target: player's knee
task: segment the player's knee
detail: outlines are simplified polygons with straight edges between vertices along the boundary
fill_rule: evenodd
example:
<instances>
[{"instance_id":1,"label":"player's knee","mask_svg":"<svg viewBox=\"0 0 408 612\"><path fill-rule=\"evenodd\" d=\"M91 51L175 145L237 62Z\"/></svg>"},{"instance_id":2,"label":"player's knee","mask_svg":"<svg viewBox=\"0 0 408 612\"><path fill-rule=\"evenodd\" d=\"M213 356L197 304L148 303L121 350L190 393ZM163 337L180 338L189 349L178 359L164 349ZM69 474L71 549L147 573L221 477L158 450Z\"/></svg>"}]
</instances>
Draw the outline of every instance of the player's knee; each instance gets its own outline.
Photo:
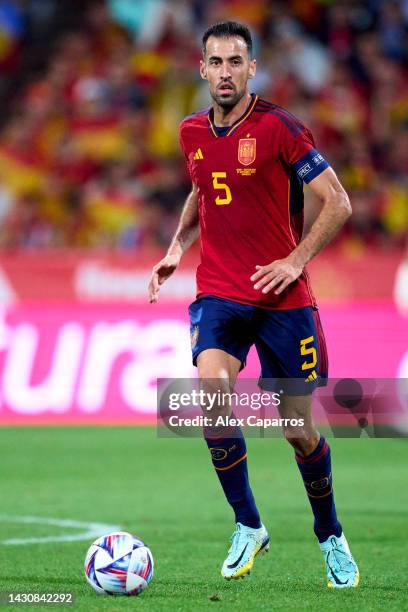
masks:
<instances>
[{"instance_id":1,"label":"player's knee","mask_svg":"<svg viewBox=\"0 0 408 612\"><path fill-rule=\"evenodd\" d=\"M213 385L212 381L216 381L220 384L224 386L227 384L230 388L234 385L240 366L240 361L223 351L216 349L208 349L203 351L198 355L197 359L198 375L200 380L209 381L207 384Z\"/></svg>"},{"instance_id":2,"label":"player's knee","mask_svg":"<svg viewBox=\"0 0 408 612\"><path fill-rule=\"evenodd\" d=\"M304 422L300 422L297 418L291 418L283 417L282 429L284 437L289 443L293 445L297 445L299 443L297 441L307 437L307 433L305 429Z\"/></svg>"},{"instance_id":3,"label":"player's knee","mask_svg":"<svg viewBox=\"0 0 408 612\"><path fill-rule=\"evenodd\" d=\"M231 392L231 384L229 378L215 377L213 372L211 376L203 376L199 375L201 395L200 399L201 403L201 407L206 416L211 416L214 420L219 416L228 416L231 412L231 407L229 399Z\"/></svg>"},{"instance_id":4,"label":"player's knee","mask_svg":"<svg viewBox=\"0 0 408 612\"><path fill-rule=\"evenodd\" d=\"M283 433L286 440L295 450L300 446L302 438L301 438L299 433L295 433L286 429L284 429Z\"/></svg>"},{"instance_id":5,"label":"player's knee","mask_svg":"<svg viewBox=\"0 0 408 612\"><path fill-rule=\"evenodd\" d=\"M233 381L226 367L207 364L200 366L198 370L198 376L200 383L200 390L201 388L207 397L218 395L220 397L232 392Z\"/></svg>"},{"instance_id":6,"label":"player's knee","mask_svg":"<svg viewBox=\"0 0 408 612\"><path fill-rule=\"evenodd\" d=\"M231 384L229 372L223 367L217 367L212 366L208 367L198 367L198 377L201 382L202 387L204 385L211 388L229 388Z\"/></svg>"},{"instance_id":7,"label":"player's knee","mask_svg":"<svg viewBox=\"0 0 408 612\"><path fill-rule=\"evenodd\" d=\"M285 438L299 455L306 456L312 453L316 447L319 441L319 433L316 431L310 432L307 436L303 431L303 435L299 435L299 432L295 432L289 428L284 431Z\"/></svg>"}]
</instances>

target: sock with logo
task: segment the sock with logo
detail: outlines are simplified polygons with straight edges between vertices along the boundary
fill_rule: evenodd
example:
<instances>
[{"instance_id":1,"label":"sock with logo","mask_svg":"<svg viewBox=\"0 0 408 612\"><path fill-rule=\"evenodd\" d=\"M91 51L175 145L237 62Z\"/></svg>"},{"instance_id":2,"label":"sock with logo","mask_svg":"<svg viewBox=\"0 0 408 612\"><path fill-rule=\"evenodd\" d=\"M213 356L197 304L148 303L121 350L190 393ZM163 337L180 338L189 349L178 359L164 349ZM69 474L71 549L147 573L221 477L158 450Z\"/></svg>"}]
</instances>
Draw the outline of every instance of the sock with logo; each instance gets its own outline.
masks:
<instances>
[{"instance_id":1,"label":"sock with logo","mask_svg":"<svg viewBox=\"0 0 408 612\"><path fill-rule=\"evenodd\" d=\"M330 448L322 435L315 450L305 458L296 453L295 456L299 470L302 476L305 487L314 516L314 530L319 542L324 542L329 536L334 535L339 538L342 532L342 528L337 518L332 485L331 462L331 457Z\"/></svg>"},{"instance_id":2,"label":"sock with logo","mask_svg":"<svg viewBox=\"0 0 408 612\"><path fill-rule=\"evenodd\" d=\"M261 528L260 516L249 484L246 444L241 430L238 426L234 432L234 437L228 438L221 438L205 436L206 443L210 451L213 464L226 497L235 514L235 521L252 528Z\"/></svg>"}]
</instances>

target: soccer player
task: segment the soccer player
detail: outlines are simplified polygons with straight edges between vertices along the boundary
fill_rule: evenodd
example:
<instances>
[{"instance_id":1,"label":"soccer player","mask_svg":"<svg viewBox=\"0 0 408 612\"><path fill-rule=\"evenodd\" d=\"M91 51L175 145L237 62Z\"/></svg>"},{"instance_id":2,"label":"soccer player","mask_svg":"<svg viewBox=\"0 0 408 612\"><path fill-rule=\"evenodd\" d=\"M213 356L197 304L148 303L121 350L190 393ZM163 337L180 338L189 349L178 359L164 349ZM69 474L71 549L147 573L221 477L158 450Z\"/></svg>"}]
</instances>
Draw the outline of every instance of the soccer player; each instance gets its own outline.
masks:
<instances>
[{"instance_id":1,"label":"soccer player","mask_svg":"<svg viewBox=\"0 0 408 612\"><path fill-rule=\"evenodd\" d=\"M211 26L203 35L203 58L200 64L200 76L208 81L213 107L191 114L180 125L180 140L192 181L192 188L182 211L179 224L166 256L154 266L149 286L149 302L156 303L161 284L175 271L183 254L200 235L202 259L197 271L197 298L190 306L192 353L200 381L219 379L228 391L233 388L239 371L244 367L249 348L255 343L261 366L261 379L299 379L303 387L286 396L280 413L305 419L301 432L284 428L285 436L295 450L295 457L314 516L314 530L324 557L329 588L357 587L359 573L336 513L333 492L330 447L314 426L311 414L312 390L327 379L327 357L323 333L305 265L332 239L351 214L349 199L329 164L316 149L312 134L297 118L284 109L249 92L248 82L256 73L256 61L253 57L251 34L246 26L233 22L224 22ZM241 430L237 427L233 439L205 435L213 464L227 499L235 514L236 527L221 572L226 579L237 578L250 573L256 555L269 549L269 536L262 522L249 484L246 447ZM322 209L307 235L303 236L303 183L307 184L322 203Z\"/></svg>"}]
</instances>

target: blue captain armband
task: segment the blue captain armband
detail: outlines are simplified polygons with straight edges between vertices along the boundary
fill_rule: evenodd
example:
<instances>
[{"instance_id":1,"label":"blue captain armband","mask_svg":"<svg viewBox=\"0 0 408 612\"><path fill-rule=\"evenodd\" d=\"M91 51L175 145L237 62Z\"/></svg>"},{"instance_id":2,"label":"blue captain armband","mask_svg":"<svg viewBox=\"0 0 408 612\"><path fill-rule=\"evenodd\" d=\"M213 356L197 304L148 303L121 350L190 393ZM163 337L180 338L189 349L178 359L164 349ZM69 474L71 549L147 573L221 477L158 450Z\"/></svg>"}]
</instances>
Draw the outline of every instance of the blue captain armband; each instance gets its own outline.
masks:
<instances>
[{"instance_id":1,"label":"blue captain armband","mask_svg":"<svg viewBox=\"0 0 408 612\"><path fill-rule=\"evenodd\" d=\"M329 167L329 164L317 150L313 148L303 157L292 166L296 173L299 179L307 183L308 183L318 176L322 172Z\"/></svg>"}]
</instances>

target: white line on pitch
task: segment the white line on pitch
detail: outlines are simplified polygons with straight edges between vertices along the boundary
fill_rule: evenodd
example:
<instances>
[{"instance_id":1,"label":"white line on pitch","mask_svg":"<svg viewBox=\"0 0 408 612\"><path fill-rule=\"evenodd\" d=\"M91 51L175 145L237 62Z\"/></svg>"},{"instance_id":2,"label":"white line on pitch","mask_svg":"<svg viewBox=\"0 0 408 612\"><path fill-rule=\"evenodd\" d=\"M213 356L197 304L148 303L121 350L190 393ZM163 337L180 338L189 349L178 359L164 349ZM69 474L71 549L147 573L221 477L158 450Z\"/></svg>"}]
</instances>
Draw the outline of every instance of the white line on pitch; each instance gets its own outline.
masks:
<instances>
[{"instance_id":1,"label":"white line on pitch","mask_svg":"<svg viewBox=\"0 0 408 612\"><path fill-rule=\"evenodd\" d=\"M110 532L122 530L119 526L109 524L93 522L85 522L68 519L63 519L28 516L18 516L0 515L0 523L10 523L29 524L48 525L67 528L72 528L78 530L82 530L79 533L50 536L27 538L15 538L4 540L0 543L8 545L19 545L58 542L71 542L92 539Z\"/></svg>"}]
</instances>

